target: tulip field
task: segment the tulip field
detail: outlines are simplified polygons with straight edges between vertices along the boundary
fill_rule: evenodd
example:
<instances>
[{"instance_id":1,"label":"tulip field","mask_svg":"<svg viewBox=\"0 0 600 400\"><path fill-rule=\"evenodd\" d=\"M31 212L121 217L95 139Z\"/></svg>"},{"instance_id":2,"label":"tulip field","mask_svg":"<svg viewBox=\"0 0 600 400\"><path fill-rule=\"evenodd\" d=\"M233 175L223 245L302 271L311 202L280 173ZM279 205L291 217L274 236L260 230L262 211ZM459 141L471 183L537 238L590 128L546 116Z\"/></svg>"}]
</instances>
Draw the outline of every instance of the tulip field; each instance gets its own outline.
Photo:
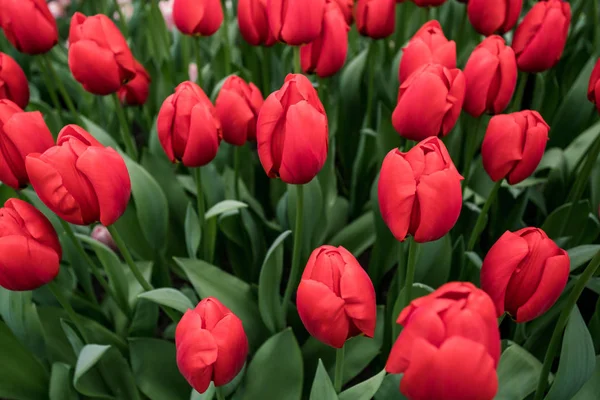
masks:
<instances>
[{"instance_id":1,"label":"tulip field","mask_svg":"<svg viewBox=\"0 0 600 400\"><path fill-rule=\"evenodd\" d=\"M600 400L600 0L0 0L0 400Z\"/></svg>"}]
</instances>

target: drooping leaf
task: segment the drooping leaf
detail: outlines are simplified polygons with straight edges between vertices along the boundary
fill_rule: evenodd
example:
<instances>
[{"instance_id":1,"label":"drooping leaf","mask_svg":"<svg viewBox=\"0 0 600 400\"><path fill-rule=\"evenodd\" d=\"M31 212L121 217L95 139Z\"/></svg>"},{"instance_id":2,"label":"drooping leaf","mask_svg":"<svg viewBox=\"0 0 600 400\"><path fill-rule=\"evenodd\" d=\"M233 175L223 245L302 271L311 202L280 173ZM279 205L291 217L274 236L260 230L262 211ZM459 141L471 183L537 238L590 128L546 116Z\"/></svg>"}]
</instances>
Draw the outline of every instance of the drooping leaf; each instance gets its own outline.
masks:
<instances>
[{"instance_id":1,"label":"drooping leaf","mask_svg":"<svg viewBox=\"0 0 600 400\"><path fill-rule=\"evenodd\" d=\"M386 375L386 371L382 370L381 372L367 380L360 383L346 390L340 394L339 399L342 400L369 400L373 398L373 397L379 389Z\"/></svg>"},{"instance_id":2,"label":"drooping leaf","mask_svg":"<svg viewBox=\"0 0 600 400\"><path fill-rule=\"evenodd\" d=\"M139 294L137 297L149 300L157 304L172 308L184 314L187 310L195 308L194 306L187 296L175 289L171 288L160 288Z\"/></svg>"},{"instance_id":3,"label":"drooping leaf","mask_svg":"<svg viewBox=\"0 0 600 400\"><path fill-rule=\"evenodd\" d=\"M498 391L494 400L523 400L536 389L542 365L539 360L524 349L516 344L512 343L502 354L498 367Z\"/></svg>"}]
</instances>

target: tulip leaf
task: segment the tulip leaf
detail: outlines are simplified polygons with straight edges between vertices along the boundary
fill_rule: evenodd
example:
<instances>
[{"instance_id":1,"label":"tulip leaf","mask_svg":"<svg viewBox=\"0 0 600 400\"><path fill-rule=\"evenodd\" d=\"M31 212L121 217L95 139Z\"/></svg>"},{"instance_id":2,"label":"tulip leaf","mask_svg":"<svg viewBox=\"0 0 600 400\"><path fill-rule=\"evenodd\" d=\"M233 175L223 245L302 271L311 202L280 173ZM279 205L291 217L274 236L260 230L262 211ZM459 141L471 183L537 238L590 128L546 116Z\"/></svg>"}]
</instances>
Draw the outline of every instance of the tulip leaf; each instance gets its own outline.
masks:
<instances>
[{"instance_id":1,"label":"tulip leaf","mask_svg":"<svg viewBox=\"0 0 600 400\"><path fill-rule=\"evenodd\" d=\"M586 199L578 202L571 213L569 220L565 222L570 209L572 205L572 203L565 204L553 211L546 219L541 228L551 238L555 240L562 236L563 237L575 237L580 234L585 224L591 209L589 201ZM563 233L562 231L563 223L565 226Z\"/></svg>"},{"instance_id":2,"label":"tulip leaf","mask_svg":"<svg viewBox=\"0 0 600 400\"><path fill-rule=\"evenodd\" d=\"M372 212L367 212L348 225L334 236L330 241L330 244L334 246L343 246L356 257L358 257L365 252L368 248L372 246L375 241L375 232L374 217Z\"/></svg>"},{"instance_id":3,"label":"tulip leaf","mask_svg":"<svg viewBox=\"0 0 600 400\"><path fill-rule=\"evenodd\" d=\"M386 375L386 371L382 370L381 372L371 378L352 387L342 392L339 396L339 400L368 400L372 399L380 387Z\"/></svg>"},{"instance_id":4,"label":"tulip leaf","mask_svg":"<svg viewBox=\"0 0 600 400\"><path fill-rule=\"evenodd\" d=\"M79 354L74 372L73 383L78 392L84 395L102 398L112 398L109 393L109 389L104 381L101 377L98 370L93 369L102 357L111 347L107 345L103 346L99 345L87 345L82 348ZM94 371L93 379L86 379L86 373Z\"/></svg>"},{"instance_id":5,"label":"tulip leaf","mask_svg":"<svg viewBox=\"0 0 600 400\"><path fill-rule=\"evenodd\" d=\"M310 253L313 249L319 245L316 241L319 236L317 232L327 227L322 223L325 222L323 193L318 179L316 176L312 181L302 186L303 200L303 237L302 241L303 247L301 259L303 264L307 259ZM288 185L287 206L287 220L290 227L295 227L298 188L297 185Z\"/></svg>"},{"instance_id":6,"label":"tulip leaf","mask_svg":"<svg viewBox=\"0 0 600 400\"><path fill-rule=\"evenodd\" d=\"M329 376L325 368L321 359L319 359L318 364L310 394L309 400L337 400L338 398L337 394Z\"/></svg>"},{"instance_id":7,"label":"tulip leaf","mask_svg":"<svg viewBox=\"0 0 600 400\"><path fill-rule=\"evenodd\" d=\"M82 114L78 115L83 121L85 125L85 129L96 139L103 145L118 150L119 146L115 140L105 130Z\"/></svg>"},{"instance_id":8,"label":"tulip leaf","mask_svg":"<svg viewBox=\"0 0 600 400\"><path fill-rule=\"evenodd\" d=\"M569 249L568 253L570 261L570 270L573 271L589 262L600 249L600 245L582 245L574 248Z\"/></svg>"},{"instance_id":9,"label":"tulip leaf","mask_svg":"<svg viewBox=\"0 0 600 400\"><path fill-rule=\"evenodd\" d=\"M172 288L160 288L139 294L137 297L149 300L157 304L169 307L183 313L190 309L193 309L194 307L189 298L179 291Z\"/></svg>"},{"instance_id":10,"label":"tulip leaf","mask_svg":"<svg viewBox=\"0 0 600 400\"><path fill-rule=\"evenodd\" d=\"M522 400L526 398L536 389L542 365L540 361L526 350L516 344L512 343L502 354L498 368L498 382L499 388L494 400Z\"/></svg>"},{"instance_id":11,"label":"tulip leaf","mask_svg":"<svg viewBox=\"0 0 600 400\"><path fill-rule=\"evenodd\" d=\"M189 258L196 258L197 252L200 244L202 233L199 221L198 216L192 205L192 203L188 203L185 219L184 227L185 235L185 240Z\"/></svg>"},{"instance_id":12,"label":"tulip leaf","mask_svg":"<svg viewBox=\"0 0 600 400\"><path fill-rule=\"evenodd\" d=\"M596 357L596 365L595 370L593 375L571 400L585 400L594 399L600 392L600 355Z\"/></svg>"},{"instance_id":13,"label":"tulip leaf","mask_svg":"<svg viewBox=\"0 0 600 400\"><path fill-rule=\"evenodd\" d=\"M234 200L224 200L211 207L205 214L205 219L209 219L220 215L224 213L239 209L249 207L246 203Z\"/></svg>"},{"instance_id":14,"label":"tulip leaf","mask_svg":"<svg viewBox=\"0 0 600 400\"><path fill-rule=\"evenodd\" d=\"M52 365L49 390L49 400L78 400L78 395L72 383L72 377L73 373L72 368L70 365L63 363L55 363Z\"/></svg>"},{"instance_id":15,"label":"tulip leaf","mask_svg":"<svg viewBox=\"0 0 600 400\"><path fill-rule=\"evenodd\" d=\"M388 374L384 378L382 383L374 397L375 400L408 400L403 394L399 392L400 383L403 376L402 374Z\"/></svg>"}]
</instances>

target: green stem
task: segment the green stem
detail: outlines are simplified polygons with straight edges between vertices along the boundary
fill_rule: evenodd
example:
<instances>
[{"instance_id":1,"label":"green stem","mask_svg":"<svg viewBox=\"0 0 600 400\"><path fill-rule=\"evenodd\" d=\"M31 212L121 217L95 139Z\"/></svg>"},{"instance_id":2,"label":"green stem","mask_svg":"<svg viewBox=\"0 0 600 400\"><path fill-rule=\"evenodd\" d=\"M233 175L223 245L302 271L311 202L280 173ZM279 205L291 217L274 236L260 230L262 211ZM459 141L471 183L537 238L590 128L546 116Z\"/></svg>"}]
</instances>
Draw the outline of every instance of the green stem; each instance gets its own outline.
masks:
<instances>
[{"instance_id":1,"label":"green stem","mask_svg":"<svg viewBox=\"0 0 600 400\"><path fill-rule=\"evenodd\" d=\"M296 290L300 266L300 261L302 250L303 222L303 185L295 185L296 189L296 204L295 227L293 232L294 238L294 243L292 261L290 274L284 294L282 306L283 308L283 320L286 321L288 306L292 296L292 293Z\"/></svg>"},{"instance_id":2,"label":"green stem","mask_svg":"<svg viewBox=\"0 0 600 400\"><path fill-rule=\"evenodd\" d=\"M376 42L372 39L369 44L369 53L367 59L367 100L367 107L365 116L365 120L364 127L371 127L372 112L373 108L374 94L374 80L375 68L376 46Z\"/></svg>"},{"instance_id":3,"label":"green stem","mask_svg":"<svg viewBox=\"0 0 600 400\"><path fill-rule=\"evenodd\" d=\"M118 14L119 18L119 24L121 28L121 30L124 36L127 37L127 27L126 20L123 13L120 5L119 4L118 0L113 0L114 6Z\"/></svg>"},{"instance_id":4,"label":"green stem","mask_svg":"<svg viewBox=\"0 0 600 400\"><path fill-rule=\"evenodd\" d=\"M56 84L60 93L64 100L68 108L78 125L85 128L86 127L81 118L77 110L62 81L56 72L53 65L48 53L40 57L43 57L46 64L47 68L52 76L52 79Z\"/></svg>"},{"instance_id":5,"label":"green stem","mask_svg":"<svg viewBox=\"0 0 600 400\"><path fill-rule=\"evenodd\" d=\"M133 160L136 161L138 160L138 154L137 149L135 144L121 103L116 93L113 93L112 97L114 101L115 110L117 114L121 127L121 131L122 137L126 150L127 155Z\"/></svg>"},{"instance_id":6,"label":"green stem","mask_svg":"<svg viewBox=\"0 0 600 400\"><path fill-rule=\"evenodd\" d=\"M409 251L407 267L406 272L406 278L404 284L404 297L401 309L402 309L408 305L412 299L412 287L414 282L414 278L416 265L416 261L419 248L418 249L418 244L413 238L409 238Z\"/></svg>"},{"instance_id":7,"label":"green stem","mask_svg":"<svg viewBox=\"0 0 600 400\"><path fill-rule=\"evenodd\" d=\"M528 79L528 73L519 73L518 85L515 92L512 105L509 108L510 112L515 112L520 111L525 90Z\"/></svg>"},{"instance_id":8,"label":"green stem","mask_svg":"<svg viewBox=\"0 0 600 400\"><path fill-rule=\"evenodd\" d=\"M263 61L261 70L262 72L262 77L263 95L265 98L271 93L270 86L270 72L271 60L269 50L267 47L262 47L262 55Z\"/></svg>"},{"instance_id":9,"label":"green stem","mask_svg":"<svg viewBox=\"0 0 600 400\"><path fill-rule=\"evenodd\" d=\"M199 226L204 235L206 234L205 229L205 202L203 190L202 185L202 179L201 168L196 168L192 173L195 179L196 189L197 213ZM205 241L208 238L204 237Z\"/></svg>"},{"instance_id":10,"label":"green stem","mask_svg":"<svg viewBox=\"0 0 600 400\"><path fill-rule=\"evenodd\" d=\"M470 133L469 130L465 130L466 143L465 156L465 164L463 174L464 179L463 184L463 195L466 188L467 188L470 176L470 170L472 165L472 161L475 156L475 154L479 140L479 130L481 122L483 118L481 116L475 120L474 128Z\"/></svg>"},{"instance_id":11,"label":"green stem","mask_svg":"<svg viewBox=\"0 0 600 400\"><path fill-rule=\"evenodd\" d=\"M293 47L294 65L294 73L298 74L302 74L300 55L300 46L295 46Z\"/></svg>"},{"instance_id":12,"label":"green stem","mask_svg":"<svg viewBox=\"0 0 600 400\"><path fill-rule=\"evenodd\" d=\"M396 34L394 40L394 51L397 51L396 52L400 49L404 42L404 29L400 23L401 20L402 22L402 13L401 6L397 4L396 5L396 11L395 9L396 17Z\"/></svg>"},{"instance_id":13,"label":"green stem","mask_svg":"<svg viewBox=\"0 0 600 400\"><path fill-rule=\"evenodd\" d=\"M223 387L215 387L215 391L217 398L217 400L225 400L226 398L226 397L222 388Z\"/></svg>"},{"instance_id":14,"label":"green stem","mask_svg":"<svg viewBox=\"0 0 600 400\"><path fill-rule=\"evenodd\" d=\"M228 13L227 9L226 2L224 2L224 10L223 29L224 45L225 67L225 76L229 76L231 73L231 49L229 37L228 20Z\"/></svg>"},{"instance_id":15,"label":"green stem","mask_svg":"<svg viewBox=\"0 0 600 400\"><path fill-rule=\"evenodd\" d=\"M240 146L234 146L234 197L236 200L240 200L240 188L239 190L240 182L239 184L240 176L240 162L242 147Z\"/></svg>"},{"instance_id":16,"label":"green stem","mask_svg":"<svg viewBox=\"0 0 600 400\"><path fill-rule=\"evenodd\" d=\"M196 37L196 55L197 77L197 82L198 86L202 87L203 83L202 76L202 64L201 43L201 36Z\"/></svg>"},{"instance_id":17,"label":"green stem","mask_svg":"<svg viewBox=\"0 0 600 400\"><path fill-rule=\"evenodd\" d=\"M61 113L62 106L60 103L56 89L53 83L53 79L49 75L48 70L45 64L45 58L46 57L42 56L37 58L39 62L39 67L45 84L48 89L49 95L54 106L56 110L60 125L63 126L64 124L62 120Z\"/></svg>"},{"instance_id":18,"label":"green stem","mask_svg":"<svg viewBox=\"0 0 600 400\"><path fill-rule=\"evenodd\" d=\"M336 360L335 369L334 388L336 393L340 394L343 384L343 374L345 354L345 343L342 347L336 350Z\"/></svg>"},{"instance_id":19,"label":"green stem","mask_svg":"<svg viewBox=\"0 0 600 400\"><path fill-rule=\"evenodd\" d=\"M48 283L48 287L58 302L66 312L69 318L73 323L81 335L85 343L86 340L86 335L85 330L83 326L79 317L72 307L67 299L63 294L60 287L53 281Z\"/></svg>"},{"instance_id":20,"label":"green stem","mask_svg":"<svg viewBox=\"0 0 600 400\"><path fill-rule=\"evenodd\" d=\"M600 265L600 252L598 252L590 262L582 274L578 278L568 298L565 306L562 310L552 335L550 343L546 352L542 369L539 377L537 389L535 395L534 400L542 400L548 381L548 376L555 356L559 347L564 329L569 319L571 313L588 282L598 269Z\"/></svg>"},{"instance_id":21,"label":"green stem","mask_svg":"<svg viewBox=\"0 0 600 400\"><path fill-rule=\"evenodd\" d=\"M495 184L487 198L485 203L479 215L470 237L466 251L472 251L474 248L480 233L482 232L484 227L485 227L487 214L497 195L497 193L502 183L503 179L499 179Z\"/></svg>"},{"instance_id":22,"label":"green stem","mask_svg":"<svg viewBox=\"0 0 600 400\"><path fill-rule=\"evenodd\" d=\"M600 15L598 1L592 1L592 13L594 20L594 39L593 41L596 54L600 53ZM574 21L575 24L578 21Z\"/></svg>"}]
</instances>

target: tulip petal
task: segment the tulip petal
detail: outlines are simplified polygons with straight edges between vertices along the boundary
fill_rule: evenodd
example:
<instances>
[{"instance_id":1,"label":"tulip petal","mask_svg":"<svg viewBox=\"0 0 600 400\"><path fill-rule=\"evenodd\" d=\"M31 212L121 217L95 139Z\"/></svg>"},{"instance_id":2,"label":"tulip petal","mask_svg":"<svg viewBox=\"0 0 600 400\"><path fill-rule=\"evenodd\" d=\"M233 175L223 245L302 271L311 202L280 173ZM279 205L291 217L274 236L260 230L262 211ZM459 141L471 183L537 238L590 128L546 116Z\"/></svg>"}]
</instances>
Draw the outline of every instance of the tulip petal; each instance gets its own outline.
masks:
<instances>
[{"instance_id":1,"label":"tulip petal","mask_svg":"<svg viewBox=\"0 0 600 400\"><path fill-rule=\"evenodd\" d=\"M507 179L510 184L515 184L524 180L532 174L539 164L544 154L548 138L548 127L544 124L536 124L538 125L528 128L525 137L525 141L521 160L508 175Z\"/></svg>"},{"instance_id":2,"label":"tulip petal","mask_svg":"<svg viewBox=\"0 0 600 400\"><path fill-rule=\"evenodd\" d=\"M230 382L241 370L245 362L248 351L248 340L243 328L241 320L236 316L230 313L220 320L211 332L218 348L218 357L214 365L214 380L215 386L222 386Z\"/></svg>"},{"instance_id":3,"label":"tulip petal","mask_svg":"<svg viewBox=\"0 0 600 400\"><path fill-rule=\"evenodd\" d=\"M191 114L189 133L184 153L182 159L183 164L189 167L198 167L206 165L214 159L217 153L219 144L220 123L216 117L212 114L211 110L202 103L198 103L193 108Z\"/></svg>"},{"instance_id":4,"label":"tulip petal","mask_svg":"<svg viewBox=\"0 0 600 400\"><path fill-rule=\"evenodd\" d=\"M29 101L30 92L27 78L24 72L14 59L6 54L0 53L0 97L2 97L1 92L6 91L7 93L6 98L10 99L21 108L25 108Z\"/></svg>"},{"instance_id":5,"label":"tulip petal","mask_svg":"<svg viewBox=\"0 0 600 400\"><path fill-rule=\"evenodd\" d=\"M68 55L69 67L75 79L82 84L85 90L97 95L107 95L115 92L120 88L121 84L119 73L119 67L112 52L97 45L94 41L88 40L82 40L70 45Z\"/></svg>"},{"instance_id":6,"label":"tulip petal","mask_svg":"<svg viewBox=\"0 0 600 400\"><path fill-rule=\"evenodd\" d=\"M488 96L492 103L492 107L490 107L490 111L495 114L498 114L504 111L509 104L516 88L517 80L517 69L516 60L513 49L507 46L500 52L499 59L500 86L494 98L490 99L489 93Z\"/></svg>"},{"instance_id":7,"label":"tulip petal","mask_svg":"<svg viewBox=\"0 0 600 400\"><path fill-rule=\"evenodd\" d=\"M403 378L400 384L400 392L410 399L419 400L437 399L431 395L433 381L439 378L431 373L433 365L436 359L437 348L422 338L416 338L413 342L411 353L416 355L412 357L409 365L404 372Z\"/></svg>"},{"instance_id":8,"label":"tulip petal","mask_svg":"<svg viewBox=\"0 0 600 400\"><path fill-rule=\"evenodd\" d=\"M174 95L170 95L163 103L160 109L157 119L157 132L160 143L170 161L175 163L176 159L174 152L173 145L172 131L174 123L175 109L172 102L173 102Z\"/></svg>"},{"instance_id":9,"label":"tulip petal","mask_svg":"<svg viewBox=\"0 0 600 400\"><path fill-rule=\"evenodd\" d=\"M304 0L287 0L285 5L282 11L286 14L283 17L281 33L281 39L289 45L295 46L311 42L317 38L321 31L324 11L325 9L325 0L312 0L308 7Z\"/></svg>"},{"instance_id":10,"label":"tulip petal","mask_svg":"<svg viewBox=\"0 0 600 400\"><path fill-rule=\"evenodd\" d=\"M178 29L183 33L187 35L193 35L199 23L204 17L206 10L206 4L202 1L198 2L197 0L177 0L173 5L173 20Z\"/></svg>"},{"instance_id":11,"label":"tulip petal","mask_svg":"<svg viewBox=\"0 0 600 400\"><path fill-rule=\"evenodd\" d=\"M50 222L38 209L27 203L18 199L12 199L7 200L4 206L5 208L12 209L20 216L23 221L24 226L28 233L37 241L43 245L52 248L58 255L60 259L62 255L62 249L58 237L54 228Z\"/></svg>"},{"instance_id":12,"label":"tulip petal","mask_svg":"<svg viewBox=\"0 0 600 400\"><path fill-rule=\"evenodd\" d=\"M352 255L349 257L342 255L346 261L346 265L342 274L340 282L340 288L341 296L345 303L345 312L359 330L368 337L373 337L375 332L377 310L376 309L376 300L374 288L369 276Z\"/></svg>"},{"instance_id":13,"label":"tulip petal","mask_svg":"<svg viewBox=\"0 0 600 400\"><path fill-rule=\"evenodd\" d=\"M283 129L277 129L284 116L284 110L280 102L277 97L277 91L267 97L259 113L257 124L257 141L259 158L264 170L270 178L276 177L279 173L279 164L276 164L274 157L274 151L281 151L283 144L281 142L281 148L277 148L276 143L285 141Z\"/></svg>"},{"instance_id":14,"label":"tulip petal","mask_svg":"<svg viewBox=\"0 0 600 400\"><path fill-rule=\"evenodd\" d=\"M495 182L504 178L523 157L522 151L524 144L523 133L520 126L511 115L497 115L490 120L481 148L483 166L490 177Z\"/></svg>"},{"instance_id":15,"label":"tulip petal","mask_svg":"<svg viewBox=\"0 0 600 400\"><path fill-rule=\"evenodd\" d=\"M33 290L53 280L59 272L59 256L55 250L23 236L6 236L0 238L0 286L10 290L18 291Z\"/></svg>"},{"instance_id":16,"label":"tulip petal","mask_svg":"<svg viewBox=\"0 0 600 400\"><path fill-rule=\"evenodd\" d=\"M247 140L249 125L254 119L254 114L242 96L232 90L226 90L222 89L216 101L216 111L222 127L223 133L223 139L228 143L238 146L242 146Z\"/></svg>"},{"instance_id":17,"label":"tulip petal","mask_svg":"<svg viewBox=\"0 0 600 400\"><path fill-rule=\"evenodd\" d=\"M486 111L488 92L493 79L497 77L497 73L500 62L498 58L492 55L487 49L478 47L473 52L466 64L464 72L466 80L466 92L464 106L465 111L475 117L479 117ZM516 64L515 66L515 74L516 72Z\"/></svg>"}]
</instances>

